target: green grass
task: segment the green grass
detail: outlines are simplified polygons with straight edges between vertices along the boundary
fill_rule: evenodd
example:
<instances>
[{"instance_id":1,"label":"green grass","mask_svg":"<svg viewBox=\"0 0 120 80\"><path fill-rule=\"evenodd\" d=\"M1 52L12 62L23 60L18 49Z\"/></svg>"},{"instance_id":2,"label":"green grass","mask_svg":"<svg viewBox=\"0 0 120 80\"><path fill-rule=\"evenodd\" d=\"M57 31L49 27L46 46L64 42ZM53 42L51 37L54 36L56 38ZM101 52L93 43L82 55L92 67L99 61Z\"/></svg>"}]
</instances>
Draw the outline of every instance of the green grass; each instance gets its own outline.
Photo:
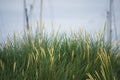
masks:
<instances>
[{"instance_id":1,"label":"green grass","mask_svg":"<svg viewBox=\"0 0 120 80\"><path fill-rule=\"evenodd\" d=\"M2 44L1 48L0 49L0 80L119 80L120 78L120 55L118 50L117 47L111 47L109 42L105 41L104 39L104 35L101 34L92 36L85 32L77 33L71 33L67 36L64 32L63 34L58 32L57 34L52 33L48 35L44 33L40 36L37 32L34 36L32 33L27 34L27 36L24 35L22 36L14 34L14 35L13 39L9 38L6 43Z\"/></svg>"}]
</instances>

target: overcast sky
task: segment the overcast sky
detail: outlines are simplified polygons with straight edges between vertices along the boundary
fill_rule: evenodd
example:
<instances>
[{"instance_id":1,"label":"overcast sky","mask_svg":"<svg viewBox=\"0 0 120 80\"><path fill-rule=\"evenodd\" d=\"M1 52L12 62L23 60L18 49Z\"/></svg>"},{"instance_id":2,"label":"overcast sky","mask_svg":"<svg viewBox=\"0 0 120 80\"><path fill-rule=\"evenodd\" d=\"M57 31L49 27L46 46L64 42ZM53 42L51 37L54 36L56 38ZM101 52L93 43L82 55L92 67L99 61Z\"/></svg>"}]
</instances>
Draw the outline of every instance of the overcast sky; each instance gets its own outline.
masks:
<instances>
[{"instance_id":1,"label":"overcast sky","mask_svg":"<svg viewBox=\"0 0 120 80\"><path fill-rule=\"evenodd\" d=\"M43 0L43 21L45 24L46 30L50 30L52 25L51 21L55 25L52 27L57 28L58 28L61 23L61 29L67 32L68 31L69 31L71 27L72 29L77 30L81 27L82 28L89 32L93 32L92 33L99 31L100 29L103 30L105 21L106 21L107 12L109 9L109 0ZM11 34L13 34L13 32L17 32L23 29L24 27L24 15L23 4L23 0L0 0L0 41L4 39L5 39L6 35ZM39 7L40 0L34 0L35 1L34 8L32 14L30 18L30 21L33 26L34 29L35 27L35 25L38 20L39 22L40 6ZM117 32L119 32L120 26L120 0L113 0L114 2L115 16L116 20ZM29 11L30 5L31 3L32 5L33 0L25 0L27 1L27 7ZM119 34L118 36L120 36Z\"/></svg>"}]
</instances>

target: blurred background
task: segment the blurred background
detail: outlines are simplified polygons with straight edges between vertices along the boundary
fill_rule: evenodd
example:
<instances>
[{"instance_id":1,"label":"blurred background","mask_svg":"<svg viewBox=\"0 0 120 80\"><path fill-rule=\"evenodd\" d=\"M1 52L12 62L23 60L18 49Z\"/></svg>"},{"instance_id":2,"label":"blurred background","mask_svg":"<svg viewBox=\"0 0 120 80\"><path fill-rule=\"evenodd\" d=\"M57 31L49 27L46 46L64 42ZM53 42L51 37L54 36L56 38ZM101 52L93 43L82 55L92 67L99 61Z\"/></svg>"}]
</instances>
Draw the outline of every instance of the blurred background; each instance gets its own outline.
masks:
<instances>
[{"instance_id":1,"label":"blurred background","mask_svg":"<svg viewBox=\"0 0 120 80\"><path fill-rule=\"evenodd\" d=\"M53 29L57 30L59 27L60 26L61 26L60 30L65 32L68 33L72 30L77 31L81 29L79 28L82 28L88 32L92 34L96 32L103 31L105 23L108 24L109 22L109 16L110 0L4 0L0 0L0 42L1 42L5 41L8 34L11 35L15 32L17 32L21 31L26 28L26 21L25 8L27 11L27 15L29 19L29 25L35 30L37 27L37 23L43 22L42 23L44 24L46 32L47 31L49 31ZM112 0L111 10L112 14L111 13L112 21L112 26L111 31L112 29L112 36L114 40L116 35L120 40L120 31L119 33L120 25L120 0ZM42 1L42 3L40 2Z\"/></svg>"}]
</instances>

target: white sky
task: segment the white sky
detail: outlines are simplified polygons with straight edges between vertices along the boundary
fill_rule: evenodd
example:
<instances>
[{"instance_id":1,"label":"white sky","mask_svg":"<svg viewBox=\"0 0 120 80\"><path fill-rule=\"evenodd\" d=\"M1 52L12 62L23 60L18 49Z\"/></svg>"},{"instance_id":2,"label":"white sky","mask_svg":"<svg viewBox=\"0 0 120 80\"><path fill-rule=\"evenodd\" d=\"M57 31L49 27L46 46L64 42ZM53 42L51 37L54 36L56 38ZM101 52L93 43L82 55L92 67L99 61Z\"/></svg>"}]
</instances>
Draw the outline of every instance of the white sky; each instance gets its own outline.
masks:
<instances>
[{"instance_id":1,"label":"white sky","mask_svg":"<svg viewBox=\"0 0 120 80\"><path fill-rule=\"evenodd\" d=\"M58 28L61 23L61 29L68 32L70 29L70 27L75 30L77 30L81 27L91 33L91 32L93 33L99 31L99 29L103 30L105 21L106 21L107 12L109 8L109 0L43 0L43 21L45 24L46 29L49 30L51 29L51 23L53 20L54 24L54 28ZM0 0L0 41L5 39L7 34L13 34L13 32L17 32L23 29L24 27L23 25L24 21L23 16L24 18L23 5L23 0ZM36 21L40 20L39 19L39 13L40 8L39 6L40 0L35 0L35 5L32 14L31 18L31 22L33 26L34 29L35 27ZM119 32L120 27L120 0L114 0L115 13L116 19L117 32ZM27 5L28 9L33 0L27 0ZM120 36L119 34L118 36Z\"/></svg>"}]
</instances>

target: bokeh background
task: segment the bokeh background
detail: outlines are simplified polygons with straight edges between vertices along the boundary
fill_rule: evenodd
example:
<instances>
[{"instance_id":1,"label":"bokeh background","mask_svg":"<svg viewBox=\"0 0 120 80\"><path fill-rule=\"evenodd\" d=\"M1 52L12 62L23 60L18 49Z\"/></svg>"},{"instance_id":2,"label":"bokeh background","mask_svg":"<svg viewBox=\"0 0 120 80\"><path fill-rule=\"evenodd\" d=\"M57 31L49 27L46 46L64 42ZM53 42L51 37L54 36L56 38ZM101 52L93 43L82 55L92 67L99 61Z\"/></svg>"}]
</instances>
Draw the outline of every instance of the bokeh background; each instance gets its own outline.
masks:
<instances>
[{"instance_id":1,"label":"bokeh background","mask_svg":"<svg viewBox=\"0 0 120 80\"><path fill-rule=\"evenodd\" d=\"M109 9L109 0L43 0L43 22L45 26L45 29L48 31L52 29L57 29L61 24L61 31L69 32L71 29L74 30L79 30L79 28L83 28L85 30L90 33L94 33L104 29L104 25L106 21L107 23L107 12ZM17 32L21 31L25 28L24 21L24 13L23 0L0 0L0 42L6 40L6 37L8 34L11 35L15 32ZM36 27L36 23L40 21L40 0L26 0L27 10L28 8L28 14L30 14L30 25L32 25L32 28L35 29ZM120 0L113 0L113 4L115 19L116 26L117 30L117 35L119 39L120 37L120 30L119 32L120 26ZM33 9L31 13L30 12L30 7L31 3L33 5ZM112 28L113 32L113 37L115 33L114 30L114 25Z\"/></svg>"}]
</instances>

